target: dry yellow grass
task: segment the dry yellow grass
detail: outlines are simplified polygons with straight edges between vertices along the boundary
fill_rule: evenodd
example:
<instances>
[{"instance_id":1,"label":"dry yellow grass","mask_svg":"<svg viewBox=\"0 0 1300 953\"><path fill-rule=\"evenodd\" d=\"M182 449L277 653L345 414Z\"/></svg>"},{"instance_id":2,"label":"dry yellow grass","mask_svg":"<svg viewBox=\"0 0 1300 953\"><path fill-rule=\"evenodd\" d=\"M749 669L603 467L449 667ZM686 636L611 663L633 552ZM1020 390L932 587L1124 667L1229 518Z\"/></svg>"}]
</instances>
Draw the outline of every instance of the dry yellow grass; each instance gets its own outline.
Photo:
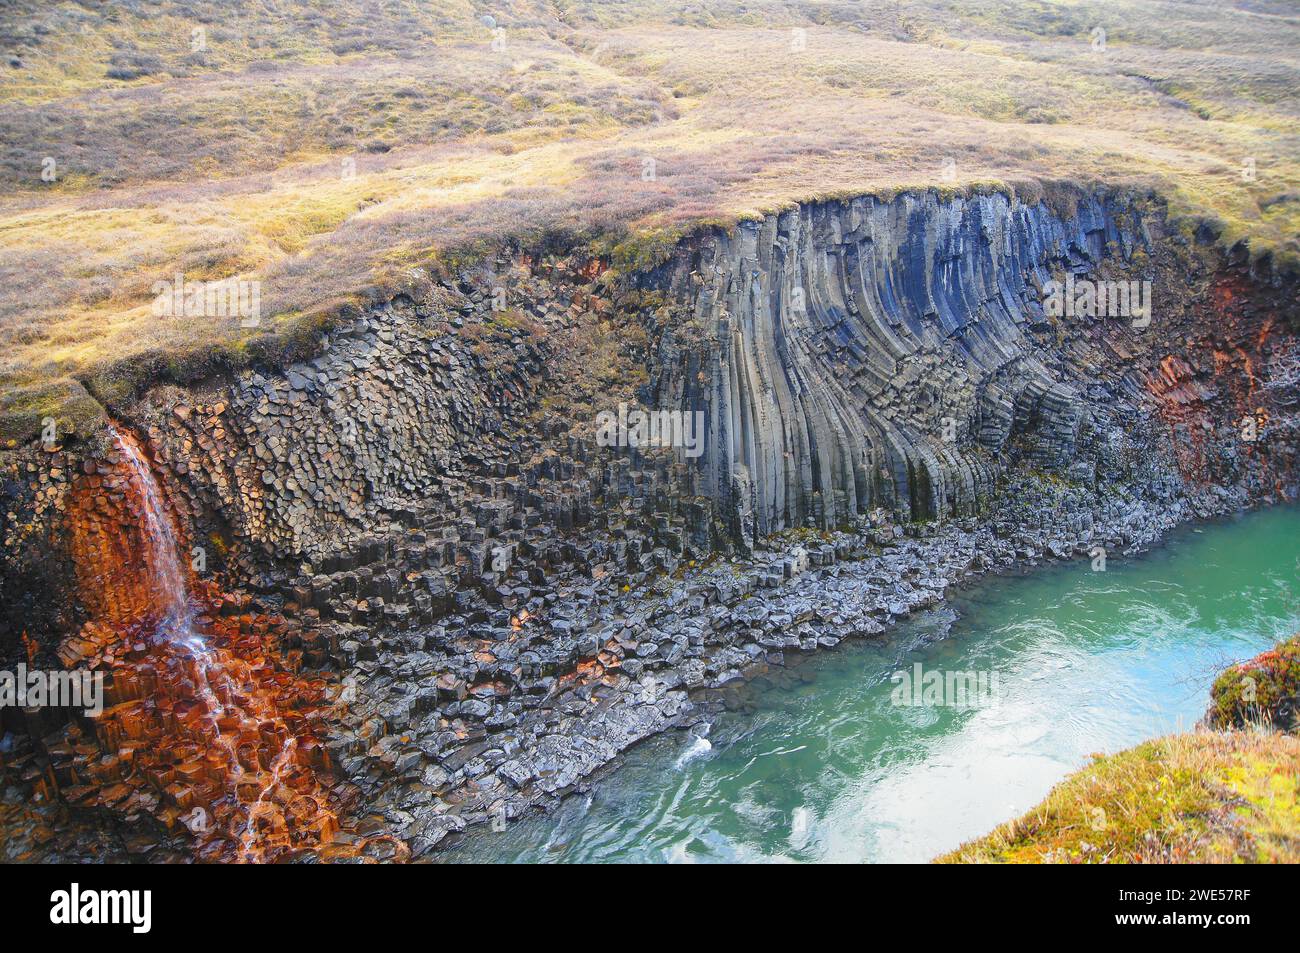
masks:
<instances>
[{"instance_id":1,"label":"dry yellow grass","mask_svg":"<svg viewBox=\"0 0 1300 953\"><path fill-rule=\"evenodd\" d=\"M312 335L322 310L400 281L407 269L509 236L585 241L624 233L670 236L700 221L730 221L801 200L835 194L1086 179L1154 188L1188 223L1210 220L1229 242L1290 262L1300 255L1300 121L1296 99L1300 19L1285 3L926 0L915 3L778 0L693 4L636 0L595 4L520 0L499 11L471 3L317 4L166 0L91 9L73 3L14 5L0 16L0 37L19 63L0 74L6 194L0 212L0 439L28 437L44 413L73 417L80 381L109 398L162 371L183 375L210 360L272 359ZM181 271L190 281L240 277L261 282L263 325L251 331L230 320L154 318L151 288ZM45 156L57 161L56 181L39 178ZM205 49L192 49L194 29L202 27Z\"/></svg>"}]
</instances>

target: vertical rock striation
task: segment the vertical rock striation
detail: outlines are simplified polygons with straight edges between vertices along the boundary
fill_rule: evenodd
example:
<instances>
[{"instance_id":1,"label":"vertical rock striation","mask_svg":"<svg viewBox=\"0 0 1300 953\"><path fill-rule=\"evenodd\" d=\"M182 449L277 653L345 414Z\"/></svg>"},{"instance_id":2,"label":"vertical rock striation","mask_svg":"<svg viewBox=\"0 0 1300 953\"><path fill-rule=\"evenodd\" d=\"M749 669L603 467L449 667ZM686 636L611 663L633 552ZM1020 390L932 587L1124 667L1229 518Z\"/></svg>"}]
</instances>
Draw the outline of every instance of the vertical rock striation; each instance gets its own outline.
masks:
<instances>
[{"instance_id":1,"label":"vertical rock striation","mask_svg":"<svg viewBox=\"0 0 1300 953\"><path fill-rule=\"evenodd\" d=\"M838 526L875 505L898 510L913 519L974 513L990 493L1001 457L1016 434L1035 432L1037 459L1051 467L1067 463L1088 413L1077 388L1050 370L1028 328L1043 321L1042 288L1058 272L1091 270L1113 256L1125 267L1142 243L1122 222L1131 214L1113 199L1086 197L1068 220L1057 216L1045 203L1024 204L999 193L947 200L929 192L885 201L868 198L804 206L696 240L661 280L671 297L688 303L678 323L662 330L657 391L661 400L707 410L709 450L701 461L708 494L730 506L734 525L749 539L793 526Z\"/></svg>"}]
</instances>

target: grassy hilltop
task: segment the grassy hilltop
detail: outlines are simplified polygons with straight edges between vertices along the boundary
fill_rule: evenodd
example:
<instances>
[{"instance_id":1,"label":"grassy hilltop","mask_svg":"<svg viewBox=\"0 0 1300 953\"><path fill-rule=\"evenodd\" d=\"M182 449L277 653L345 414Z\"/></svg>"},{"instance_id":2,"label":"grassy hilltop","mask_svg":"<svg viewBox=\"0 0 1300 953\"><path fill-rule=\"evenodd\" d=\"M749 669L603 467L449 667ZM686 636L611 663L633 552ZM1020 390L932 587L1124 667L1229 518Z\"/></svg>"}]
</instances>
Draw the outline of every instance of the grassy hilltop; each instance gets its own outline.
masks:
<instances>
[{"instance_id":1,"label":"grassy hilltop","mask_svg":"<svg viewBox=\"0 0 1300 953\"><path fill-rule=\"evenodd\" d=\"M652 260L684 229L704 221L727 223L809 197L913 188L1013 187L1033 195L1036 182L1099 180L1154 188L1189 227L1207 221L1222 239L1289 264L1300 259L1300 11L1286 0L711 0L707 1L438 0L120 0L114 3L15 0L0 10L0 187L0 442L29 437L46 413L70 425L96 409L81 385L109 399L159 370L177 377L215 358L234 364L273 356L312 338L337 305L401 283L412 267L459 260L506 237L596 242L626 268ZM181 272L191 282L236 277L261 281L262 325L152 315L153 284Z\"/></svg>"}]
</instances>

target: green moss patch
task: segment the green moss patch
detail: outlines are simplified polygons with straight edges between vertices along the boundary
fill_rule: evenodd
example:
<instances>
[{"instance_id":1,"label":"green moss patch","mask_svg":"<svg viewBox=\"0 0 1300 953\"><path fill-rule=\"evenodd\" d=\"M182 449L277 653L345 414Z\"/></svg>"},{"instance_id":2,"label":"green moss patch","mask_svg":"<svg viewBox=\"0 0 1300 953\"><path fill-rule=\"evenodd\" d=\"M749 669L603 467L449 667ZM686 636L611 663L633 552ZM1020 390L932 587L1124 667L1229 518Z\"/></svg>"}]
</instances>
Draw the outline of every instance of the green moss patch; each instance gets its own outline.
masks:
<instances>
[{"instance_id":1,"label":"green moss patch","mask_svg":"<svg viewBox=\"0 0 1300 953\"><path fill-rule=\"evenodd\" d=\"M1300 706L1300 635L1290 639L1248 661L1228 668L1215 681L1211 690L1212 704L1206 718L1213 727L1223 728L1262 725L1290 729L1296 725L1297 710Z\"/></svg>"}]
</instances>

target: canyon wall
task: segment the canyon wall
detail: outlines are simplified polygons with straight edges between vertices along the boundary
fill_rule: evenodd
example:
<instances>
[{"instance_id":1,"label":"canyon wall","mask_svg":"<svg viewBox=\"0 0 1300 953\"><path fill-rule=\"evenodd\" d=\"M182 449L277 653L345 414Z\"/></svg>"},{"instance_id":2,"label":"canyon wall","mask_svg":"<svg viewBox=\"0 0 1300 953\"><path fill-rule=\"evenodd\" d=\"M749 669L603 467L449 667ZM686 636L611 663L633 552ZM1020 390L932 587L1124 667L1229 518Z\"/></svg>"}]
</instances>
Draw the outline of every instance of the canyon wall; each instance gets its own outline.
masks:
<instances>
[{"instance_id":1,"label":"canyon wall","mask_svg":"<svg viewBox=\"0 0 1300 953\"><path fill-rule=\"evenodd\" d=\"M325 670L362 681L368 703L340 711L319 761L418 817L402 835L426 847L506 799L552 796L690 708L685 692L717 686L793 651L871 631L942 594L917 555L888 556L898 539L953 525L974 534L946 552L944 578L1011 565L1019 558L1080 555L1096 544L1132 546L1180 519L1296 493L1296 286L1164 227L1158 204L1126 193L1066 191L1056 202L1022 202L1000 193L947 197L926 193L810 204L733 228L696 231L656 268L620 275L590 257L507 254L439 282L417 274L403 294L345 314L310 361L215 375L197 386L156 385L112 413L146 448L208 611L255 645L243 653L252 670ZM136 515L114 452L97 439L4 450L2 650L63 663L102 654L124 614L147 615ZM597 418L622 404L703 416L703 449L602 445ZM1068 282L1150 282L1150 314L1086 314L1052 306L1051 290ZM854 610L817 605L820 584L804 583L806 610L773 613L745 601L757 588L784 591L805 571L863 559L855 587L834 597ZM648 677L663 689L645 707L626 693ZM24 773L54 757L38 748L25 754ZM66 785L79 771L66 765L52 775ZM714 556L742 556L725 571Z\"/></svg>"},{"instance_id":2,"label":"canyon wall","mask_svg":"<svg viewBox=\"0 0 1300 953\"><path fill-rule=\"evenodd\" d=\"M597 261L505 257L440 284L423 278L383 305L350 311L310 362L219 377L190 389L161 384L115 412L147 442L200 560L229 583L284 597L291 607L350 622L409 624L448 612L464 588L499 602L513 574L541 591L558 575L574 572L623 585L713 551L748 550L770 532L845 527L878 507L911 521L980 513L1007 467L1018 463L1088 483L1101 468L1122 481L1121 433L1169 456L1180 476L1212 479L1238 458L1288 458L1291 435L1279 424L1249 446L1235 437L1244 414L1268 413L1270 364L1293 354L1294 295L1164 230L1149 201L1116 193L1068 193L1062 208L994 193L944 199L933 192L805 205L731 230L707 229L685 240L669 260L651 272L610 280ZM84 509L98 450L91 446L7 452L5 555L9 630L70 627L69 613L31 602L24 580L69 587L67 504ZM595 416L622 403L704 416L703 452L597 445ZM1150 281L1150 318L1048 314L1043 290L1072 274L1085 281Z\"/></svg>"},{"instance_id":3,"label":"canyon wall","mask_svg":"<svg viewBox=\"0 0 1300 953\"><path fill-rule=\"evenodd\" d=\"M668 400L708 410L710 448L704 464L704 491L739 516L739 527L748 539L790 527L844 525L871 506L895 509L914 519L975 513L988 498L1001 460L1014 436L1034 431L1035 456L1057 468L1070 462L1089 411L1074 383L1047 369L1056 358L1031 331L1042 322L1042 287L1063 270L1085 271L1106 261L1124 273L1149 242L1131 210L1106 198L1088 197L1064 220L1043 204L1024 205L998 193L948 201L929 193L886 202L865 199L799 208L698 241L666 282L670 297L690 303L685 331L662 337L657 388ZM701 335L706 346L678 345L682 333Z\"/></svg>"}]
</instances>

